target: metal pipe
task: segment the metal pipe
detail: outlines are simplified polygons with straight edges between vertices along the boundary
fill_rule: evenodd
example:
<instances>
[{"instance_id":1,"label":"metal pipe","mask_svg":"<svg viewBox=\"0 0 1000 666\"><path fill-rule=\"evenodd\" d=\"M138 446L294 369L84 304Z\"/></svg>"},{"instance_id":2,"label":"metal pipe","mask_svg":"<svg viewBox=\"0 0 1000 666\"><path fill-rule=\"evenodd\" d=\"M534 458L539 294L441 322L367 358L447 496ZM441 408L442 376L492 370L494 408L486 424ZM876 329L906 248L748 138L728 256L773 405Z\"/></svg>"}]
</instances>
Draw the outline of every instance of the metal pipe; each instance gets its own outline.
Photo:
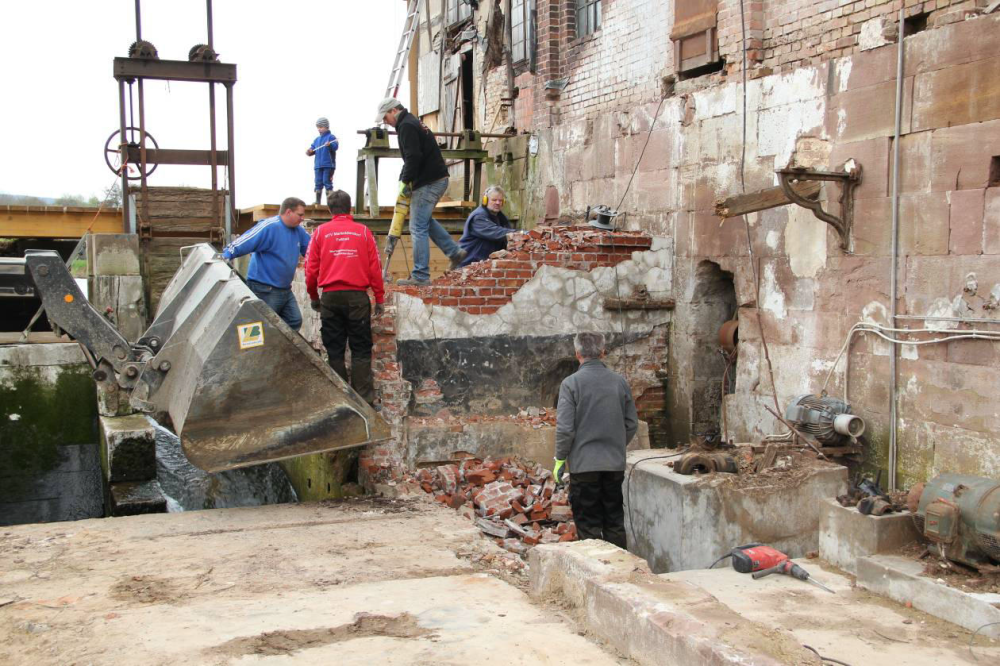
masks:
<instances>
[{"instance_id":1,"label":"metal pipe","mask_svg":"<svg viewBox=\"0 0 1000 666\"><path fill-rule=\"evenodd\" d=\"M890 321L892 326L896 327L898 290L897 277L899 208L900 152L903 82L905 27L905 3L902 2L899 13L894 134L893 151L892 199L891 240ZM889 489L894 492L897 488L897 375L897 345L892 345L890 352L890 415L889 468Z\"/></svg>"},{"instance_id":2,"label":"metal pipe","mask_svg":"<svg viewBox=\"0 0 1000 666\"><path fill-rule=\"evenodd\" d=\"M226 167L228 171L229 195L229 207L232 214L237 215L238 207L237 209L235 199L236 181L235 177L234 140L234 118L233 89L234 87L232 83L224 83L227 93L227 162ZM230 239L226 237L225 242L228 243Z\"/></svg>"},{"instance_id":3,"label":"metal pipe","mask_svg":"<svg viewBox=\"0 0 1000 666\"><path fill-rule=\"evenodd\" d=\"M217 168L218 160L216 134L216 101L215 96L214 83L208 83L209 89L210 123L210 160L212 195L212 202L213 224L219 223L220 219L219 215L220 213L218 183Z\"/></svg>"},{"instance_id":4,"label":"metal pipe","mask_svg":"<svg viewBox=\"0 0 1000 666\"><path fill-rule=\"evenodd\" d=\"M506 98L509 104L508 127L516 127L515 115L514 88L514 79L512 53L512 5L511 0L504 0L503 8L504 14L504 55L506 63Z\"/></svg>"},{"instance_id":5,"label":"metal pipe","mask_svg":"<svg viewBox=\"0 0 1000 666\"><path fill-rule=\"evenodd\" d=\"M123 227L123 233L129 233L129 201L127 171L127 150L124 81L120 79L118 80L119 90L120 120L120 143L121 187L121 195L122 199L121 204L123 217L122 221Z\"/></svg>"},{"instance_id":6,"label":"metal pipe","mask_svg":"<svg viewBox=\"0 0 1000 666\"><path fill-rule=\"evenodd\" d=\"M141 21L140 0L135 0L135 13L136 35L136 42L141 41Z\"/></svg>"},{"instance_id":7,"label":"metal pipe","mask_svg":"<svg viewBox=\"0 0 1000 666\"><path fill-rule=\"evenodd\" d=\"M962 323L983 323L1000 324L1000 319L974 318L939 317L908 315L900 315L896 314L894 318L904 320L933 321L942 321Z\"/></svg>"},{"instance_id":8,"label":"metal pipe","mask_svg":"<svg viewBox=\"0 0 1000 666\"><path fill-rule=\"evenodd\" d=\"M213 21L212 0L206 0L207 8L207 24L208 42L207 44L209 48L214 50L213 31Z\"/></svg>"},{"instance_id":9,"label":"metal pipe","mask_svg":"<svg viewBox=\"0 0 1000 666\"><path fill-rule=\"evenodd\" d=\"M141 192L143 200L142 205L142 216L147 222L149 219L149 207L146 176L147 155L145 142L146 138L144 116L144 96L143 79L138 77L139 124L140 132L140 167L139 165L140 176ZM139 219L141 224L142 218Z\"/></svg>"}]
</instances>

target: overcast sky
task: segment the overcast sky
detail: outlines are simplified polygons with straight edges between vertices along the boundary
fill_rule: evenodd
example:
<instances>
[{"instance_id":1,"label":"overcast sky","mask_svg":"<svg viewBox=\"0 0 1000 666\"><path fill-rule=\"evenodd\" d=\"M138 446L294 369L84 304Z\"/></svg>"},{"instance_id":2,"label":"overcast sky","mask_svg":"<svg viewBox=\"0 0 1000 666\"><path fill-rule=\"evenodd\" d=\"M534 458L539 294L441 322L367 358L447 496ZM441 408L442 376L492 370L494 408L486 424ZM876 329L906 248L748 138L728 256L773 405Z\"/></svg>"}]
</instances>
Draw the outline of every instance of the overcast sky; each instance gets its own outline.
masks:
<instances>
[{"instance_id":1,"label":"overcast sky","mask_svg":"<svg viewBox=\"0 0 1000 666\"><path fill-rule=\"evenodd\" d=\"M303 153L316 135L315 119L326 115L340 143L334 186L354 194L356 154L365 139L355 131L372 126L379 101L383 98L405 17L405 0L214 0L214 42L221 61L238 65L235 88L236 194L238 207L277 202L288 195L312 199L314 160ZM112 75L114 56L126 56L135 35L134 0L39 0L12 2L0 1L0 55L4 101L0 120L0 192L47 197L69 194L98 195L116 179L103 160L104 143L119 126L117 85ZM208 84L146 81L146 128L162 148L209 149ZM142 37L155 45L161 59L186 60L191 46L208 41L205 0L143 0L142 5ZM159 167L149 184L210 187L210 167ZM389 159L380 168L382 200L392 199L400 162ZM216 85L218 146L225 149L225 88ZM409 97L404 87L399 96L405 102Z\"/></svg>"}]
</instances>

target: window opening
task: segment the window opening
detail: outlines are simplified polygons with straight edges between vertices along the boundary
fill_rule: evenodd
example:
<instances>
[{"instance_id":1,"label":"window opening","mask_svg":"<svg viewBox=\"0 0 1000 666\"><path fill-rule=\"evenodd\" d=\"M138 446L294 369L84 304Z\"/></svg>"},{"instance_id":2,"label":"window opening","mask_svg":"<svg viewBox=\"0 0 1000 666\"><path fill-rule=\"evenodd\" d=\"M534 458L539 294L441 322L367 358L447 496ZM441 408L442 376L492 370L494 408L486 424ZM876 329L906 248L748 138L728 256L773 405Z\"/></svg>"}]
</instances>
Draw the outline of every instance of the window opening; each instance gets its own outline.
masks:
<instances>
[{"instance_id":1,"label":"window opening","mask_svg":"<svg viewBox=\"0 0 1000 666\"><path fill-rule=\"evenodd\" d=\"M465 0L447 0L446 15L447 23L449 27L471 17L472 10L470 4Z\"/></svg>"},{"instance_id":2,"label":"window opening","mask_svg":"<svg viewBox=\"0 0 1000 666\"><path fill-rule=\"evenodd\" d=\"M996 187L1000 186L1000 156L993 156L990 163L988 182L988 187Z\"/></svg>"},{"instance_id":3,"label":"window opening","mask_svg":"<svg viewBox=\"0 0 1000 666\"><path fill-rule=\"evenodd\" d=\"M589 35L600 29L601 25L601 0L576 0L576 34L577 38Z\"/></svg>"},{"instance_id":4,"label":"window opening","mask_svg":"<svg viewBox=\"0 0 1000 666\"><path fill-rule=\"evenodd\" d=\"M904 20L904 37L921 32L927 29L929 13L920 13L905 19Z\"/></svg>"},{"instance_id":5,"label":"window opening","mask_svg":"<svg viewBox=\"0 0 1000 666\"><path fill-rule=\"evenodd\" d=\"M511 37L512 59L513 63L518 63L527 59L527 49L529 22L527 13L529 4L528 0L512 0L511 7Z\"/></svg>"}]
</instances>

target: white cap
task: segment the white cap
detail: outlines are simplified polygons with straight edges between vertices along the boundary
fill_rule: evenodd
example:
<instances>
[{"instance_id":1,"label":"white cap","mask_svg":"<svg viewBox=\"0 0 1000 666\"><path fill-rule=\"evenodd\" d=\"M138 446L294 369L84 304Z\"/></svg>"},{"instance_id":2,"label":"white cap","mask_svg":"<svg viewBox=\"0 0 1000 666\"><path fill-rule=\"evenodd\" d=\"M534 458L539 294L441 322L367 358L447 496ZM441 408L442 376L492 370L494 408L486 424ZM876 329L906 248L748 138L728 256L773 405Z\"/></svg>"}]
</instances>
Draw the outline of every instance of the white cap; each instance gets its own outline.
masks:
<instances>
[{"instance_id":1,"label":"white cap","mask_svg":"<svg viewBox=\"0 0 1000 666\"><path fill-rule=\"evenodd\" d=\"M391 110L403 106L396 98L388 97L381 101L378 107L378 114L376 120L376 124L381 124L386 113L387 113Z\"/></svg>"}]
</instances>

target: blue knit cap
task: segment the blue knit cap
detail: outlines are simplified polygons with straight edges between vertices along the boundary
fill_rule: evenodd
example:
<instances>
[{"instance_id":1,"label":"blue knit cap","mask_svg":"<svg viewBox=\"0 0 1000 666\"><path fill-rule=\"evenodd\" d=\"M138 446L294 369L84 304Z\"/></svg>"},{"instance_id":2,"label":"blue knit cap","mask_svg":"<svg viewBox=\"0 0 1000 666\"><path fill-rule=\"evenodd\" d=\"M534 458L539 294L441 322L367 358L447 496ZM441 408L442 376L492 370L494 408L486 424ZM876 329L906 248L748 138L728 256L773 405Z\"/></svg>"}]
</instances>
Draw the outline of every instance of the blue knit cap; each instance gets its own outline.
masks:
<instances>
[{"instance_id":1,"label":"blue knit cap","mask_svg":"<svg viewBox=\"0 0 1000 666\"><path fill-rule=\"evenodd\" d=\"M325 128L329 129L330 125L328 119L324 117L320 117L316 122L316 126Z\"/></svg>"}]
</instances>

